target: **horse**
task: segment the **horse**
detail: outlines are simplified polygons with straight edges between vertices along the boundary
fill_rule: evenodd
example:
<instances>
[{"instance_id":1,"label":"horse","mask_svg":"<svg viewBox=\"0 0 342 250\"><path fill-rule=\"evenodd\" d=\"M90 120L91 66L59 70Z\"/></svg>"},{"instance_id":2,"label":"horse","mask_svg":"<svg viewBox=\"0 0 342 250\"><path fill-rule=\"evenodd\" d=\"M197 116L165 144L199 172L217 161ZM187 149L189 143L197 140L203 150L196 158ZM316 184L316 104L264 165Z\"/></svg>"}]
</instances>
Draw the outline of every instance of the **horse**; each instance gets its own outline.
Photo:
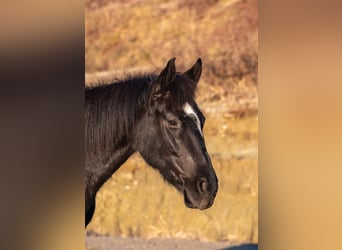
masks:
<instances>
[{"instance_id":1,"label":"horse","mask_svg":"<svg viewBox=\"0 0 342 250\"><path fill-rule=\"evenodd\" d=\"M207 151L203 134L203 129L205 118L195 101L195 93L202 71L202 62L200 57L190 69L183 73L176 72L175 58L171 58L159 75L154 73L132 75L126 79L91 88L85 88L85 227L91 220L95 210L95 199L97 191L134 152L139 152L145 162L153 168L158 170L164 179L184 195L184 202L187 207L203 210L212 206L218 189L218 180Z\"/></svg>"}]
</instances>

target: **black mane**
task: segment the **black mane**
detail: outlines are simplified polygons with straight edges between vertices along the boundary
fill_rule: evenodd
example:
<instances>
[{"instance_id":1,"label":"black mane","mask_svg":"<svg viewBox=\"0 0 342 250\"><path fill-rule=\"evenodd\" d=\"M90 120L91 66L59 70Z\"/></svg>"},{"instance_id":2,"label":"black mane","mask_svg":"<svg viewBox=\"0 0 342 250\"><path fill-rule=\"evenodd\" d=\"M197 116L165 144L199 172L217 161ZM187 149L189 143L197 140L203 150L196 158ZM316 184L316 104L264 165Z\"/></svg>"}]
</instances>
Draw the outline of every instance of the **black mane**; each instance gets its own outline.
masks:
<instances>
[{"instance_id":1,"label":"black mane","mask_svg":"<svg viewBox=\"0 0 342 250\"><path fill-rule=\"evenodd\" d=\"M92 151L86 153L93 153L100 152L109 155L114 147L119 144L124 143L129 137L133 127L139 116L147 110L148 106L148 102L151 92L151 83L158 78L156 74L139 74L129 76L123 80L116 80L108 84L102 84L98 86L89 88L85 87L85 120L86 150L92 147ZM194 82L189 81L189 77L177 73L176 80L176 84L170 84L168 89L171 97L170 102L175 106L181 107L186 102L193 102L196 86Z\"/></svg>"}]
</instances>

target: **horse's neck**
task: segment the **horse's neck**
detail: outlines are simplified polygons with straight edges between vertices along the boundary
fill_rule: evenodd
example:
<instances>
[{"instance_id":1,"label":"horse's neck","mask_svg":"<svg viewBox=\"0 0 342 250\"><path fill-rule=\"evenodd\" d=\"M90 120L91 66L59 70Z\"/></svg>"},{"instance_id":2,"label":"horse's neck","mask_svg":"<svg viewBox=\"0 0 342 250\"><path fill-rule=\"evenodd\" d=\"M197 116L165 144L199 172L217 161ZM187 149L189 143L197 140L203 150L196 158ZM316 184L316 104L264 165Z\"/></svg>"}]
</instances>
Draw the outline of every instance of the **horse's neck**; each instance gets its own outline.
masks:
<instances>
[{"instance_id":1,"label":"horse's neck","mask_svg":"<svg viewBox=\"0 0 342 250\"><path fill-rule=\"evenodd\" d=\"M86 184L92 188L96 192L103 184L128 158L134 151L131 145L131 135L127 133L125 126L117 128L115 132L97 128L96 132L100 131L106 134L96 135L100 138L110 138L109 140L104 142L105 146L103 150L103 142L97 142L95 144L86 146L86 167L85 171L86 179ZM90 112L101 112L101 118L113 116L113 121L109 122L115 123L114 119L123 119L129 129L130 121L127 117L116 117L114 113L127 106L122 103L118 103L118 106L113 109L109 109L110 105L105 105L99 106L103 110L89 111ZM111 98L119 98L120 91L118 90L123 87L118 85L113 85L106 88L115 88L116 93ZM140 99L135 101L135 103L140 103L141 107L143 104ZM130 114L133 118L136 114ZM98 105L95 101L93 105ZM130 91L130 88L125 89ZM91 128L89 133L92 133ZM134 84L129 82L128 84ZM138 93L136 97L139 97ZM109 111L109 115L107 115Z\"/></svg>"},{"instance_id":2,"label":"horse's neck","mask_svg":"<svg viewBox=\"0 0 342 250\"><path fill-rule=\"evenodd\" d=\"M99 155L91 156L87 157L86 162L85 171L85 175L87 187L91 188L93 191L97 192L99 188L103 185L122 164L127 160L129 156L135 153L130 144L126 144L119 147L108 157L103 156Z\"/></svg>"}]
</instances>

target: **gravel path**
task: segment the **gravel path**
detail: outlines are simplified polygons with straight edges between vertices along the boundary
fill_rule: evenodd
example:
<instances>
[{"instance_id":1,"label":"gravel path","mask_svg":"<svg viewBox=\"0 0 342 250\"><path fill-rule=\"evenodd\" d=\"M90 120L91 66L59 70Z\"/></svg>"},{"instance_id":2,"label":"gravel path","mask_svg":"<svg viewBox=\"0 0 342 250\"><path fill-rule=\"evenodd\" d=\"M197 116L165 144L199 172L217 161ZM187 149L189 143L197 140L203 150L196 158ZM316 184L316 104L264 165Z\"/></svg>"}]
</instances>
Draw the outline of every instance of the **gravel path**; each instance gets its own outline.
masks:
<instances>
[{"instance_id":1,"label":"gravel path","mask_svg":"<svg viewBox=\"0 0 342 250\"><path fill-rule=\"evenodd\" d=\"M104 236L100 236L88 235L86 238L86 250L111 250L115 249L122 250L257 250L259 246L252 244L246 244L238 246L232 246L231 243L223 242L203 242L198 240L182 239L153 239L131 238L125 238Z\"/></svg>"}]
</instances>

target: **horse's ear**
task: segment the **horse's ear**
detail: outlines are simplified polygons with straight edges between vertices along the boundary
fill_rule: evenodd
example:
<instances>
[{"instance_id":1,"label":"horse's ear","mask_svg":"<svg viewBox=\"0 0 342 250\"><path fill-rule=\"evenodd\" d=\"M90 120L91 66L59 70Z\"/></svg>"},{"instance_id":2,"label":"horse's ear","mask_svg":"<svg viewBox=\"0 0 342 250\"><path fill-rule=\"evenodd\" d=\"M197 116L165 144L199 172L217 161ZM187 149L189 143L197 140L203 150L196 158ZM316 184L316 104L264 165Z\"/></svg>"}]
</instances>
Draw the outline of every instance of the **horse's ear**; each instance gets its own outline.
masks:
<instances>
[{"instance_id":1,"label":"horse's ear","mask_svg":"<svg viewBox=\"0 0 342 250\"><path fill-rule=\"evenodd\" d=\"M201 58L198 58L198 59L194 65L189 70L184 73L186 75L197 83L198 83L199 80L202 72L202 62Z\"/></svg>"},{"instance_id":2,"label":"horse's ear","mask_svg":"<svg viewBox=\"0 0 342 250\"><path fill-rule=\"evenodd\" d=\"M175 58L173 58L169 60L166 66L162 71L158 77L156 84L160 86L156 86L156 92L160 91L158 90L163 90L166 86L175 80L176 74L175 62Z\"/></svg>"}]
</instances>

